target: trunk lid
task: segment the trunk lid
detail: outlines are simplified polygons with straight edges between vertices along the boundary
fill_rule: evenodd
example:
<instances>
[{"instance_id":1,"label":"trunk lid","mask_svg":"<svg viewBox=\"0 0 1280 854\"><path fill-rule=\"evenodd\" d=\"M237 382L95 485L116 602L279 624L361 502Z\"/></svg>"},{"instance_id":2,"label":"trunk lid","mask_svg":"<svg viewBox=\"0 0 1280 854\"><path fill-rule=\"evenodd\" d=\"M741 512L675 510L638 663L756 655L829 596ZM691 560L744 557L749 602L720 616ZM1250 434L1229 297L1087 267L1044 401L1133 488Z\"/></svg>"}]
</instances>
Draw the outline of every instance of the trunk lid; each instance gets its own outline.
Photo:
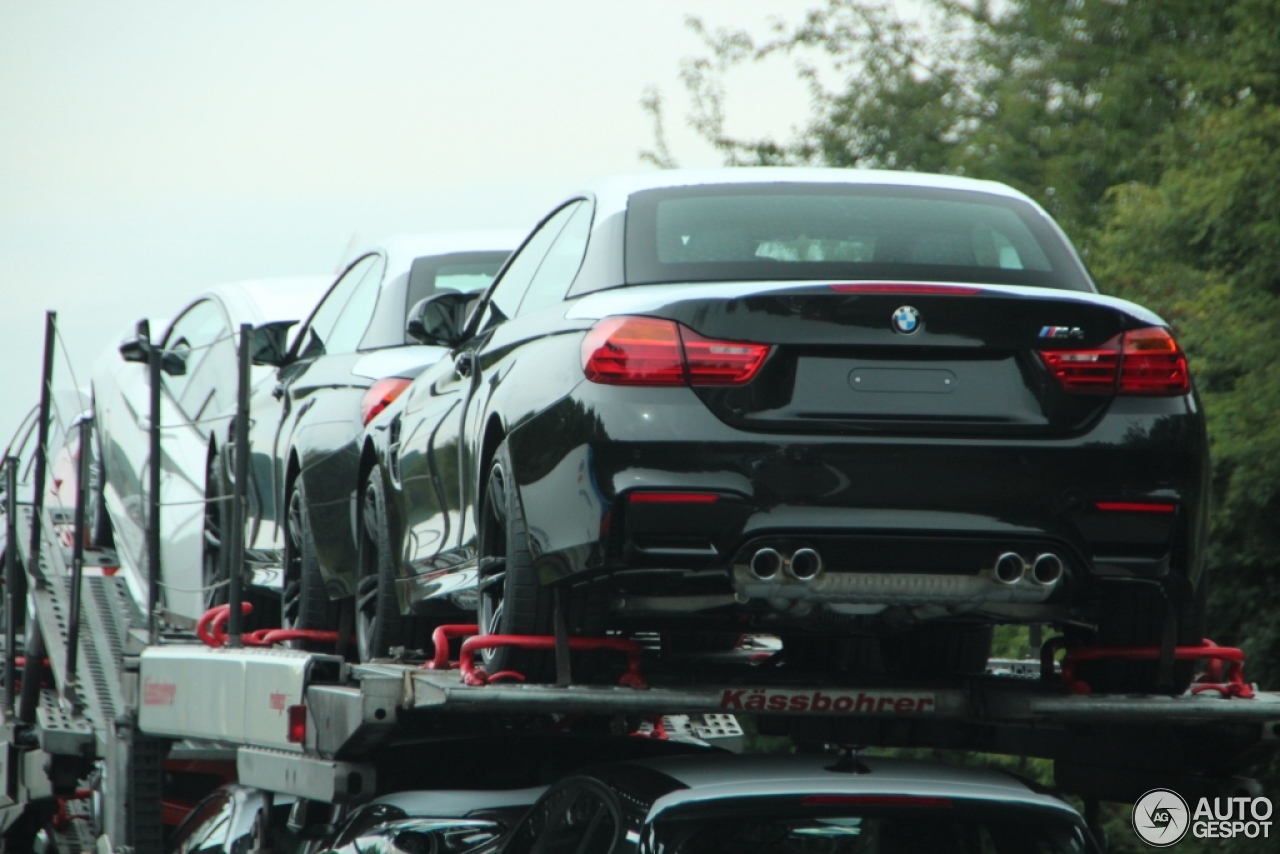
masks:
<instances>
[{"instance_id":1,"label":"trunk lid","mask_svg":"<svg viewBox=\"0 0 1280 854\"><path fill-rule=\"evenodd\" d=\"M925 434L940 436L1050 436L1082 432L1104 413L1115 392L1108 386L1086 393L1067 392L1048 370L1036 351L1099 348L1130 327L1151 325L1153 318L1127 313L1122 302L1091 294L1035 288L858 283L821 285L709 285L622 289L595 308L603 314L643 314L675 320L707 338L771 344L773 348L762 370L745 386L694 388L697 394L721 419L741 429L798 433Z\"/></svg>"}]
</instances>

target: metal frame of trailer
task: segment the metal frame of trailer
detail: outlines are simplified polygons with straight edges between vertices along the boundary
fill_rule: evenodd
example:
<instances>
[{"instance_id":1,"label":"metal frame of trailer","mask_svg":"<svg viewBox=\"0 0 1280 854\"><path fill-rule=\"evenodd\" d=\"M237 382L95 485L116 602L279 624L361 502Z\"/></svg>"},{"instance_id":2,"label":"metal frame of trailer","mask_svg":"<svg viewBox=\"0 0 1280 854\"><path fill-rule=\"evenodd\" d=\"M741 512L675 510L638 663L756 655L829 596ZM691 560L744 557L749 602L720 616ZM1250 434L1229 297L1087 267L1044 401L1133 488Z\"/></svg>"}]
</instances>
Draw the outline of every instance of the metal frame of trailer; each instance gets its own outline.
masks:
<instances>
[{"instance_id":1,"label":"metal frame of trailer","mask_svg":"<svg viewBox=\"0 0 1280 854\"><path fill-rule=\"evenodd\" d=\"M444 654L427 662L352 664L339 655L264 647L273 635L241 632L241 573L232 571L223 634L167 628L158 607L159 527L149 524L149 607L139 607L123 578L104 571L114 556L84 548L86 464L75 509L43 507L45 459L39 455L30 502L18 502L15 458L5 460L4 552L6 559L3 718L0 728L0 850L12 834L46 828L60 850L161 852L164 760L175 755L235 757L241 783L327 805L359 803L377 794L383 759L411 747L429 764L432 739L568 729L583 721L621 735L671 735L731 746L743 739L738 717L752 717L760 733L789 735L800 748L880 746L970 750L1054 760L1057 786L1095 806L1098 800L1130 801L1155 785L1174 788L1185 796L1235 794L1257 790L1241 773L1280 746L1280 694L1258 692L1242 680L1239 651L1192 648L1118 651L1128 657L1214 657L1228 677L1205 693L1180 696L1087 696L1072 689L1070 656L1059 670L1049 645L1041 661L995 662L987 677L905 685L868 678L864 685L787 670L784 659L759 650L667 658L657 643L568 637L560 620L555 637L467 640L455 670ZM557 684L524 684L484 679L473 666L474 650L499 641L555 651ZM584 647L621 652L628 656L621 684L573 684L569 651ZM158 381L163 355L140 333L140 351L152 369L152 459L159 458ZM53 316L47 326L39 447L47 446ZM237 442L246 442L248 327L241 327L241 399L236 421ZM147 517L159 519L155 471Z\"/></svg>"}]
</instances>

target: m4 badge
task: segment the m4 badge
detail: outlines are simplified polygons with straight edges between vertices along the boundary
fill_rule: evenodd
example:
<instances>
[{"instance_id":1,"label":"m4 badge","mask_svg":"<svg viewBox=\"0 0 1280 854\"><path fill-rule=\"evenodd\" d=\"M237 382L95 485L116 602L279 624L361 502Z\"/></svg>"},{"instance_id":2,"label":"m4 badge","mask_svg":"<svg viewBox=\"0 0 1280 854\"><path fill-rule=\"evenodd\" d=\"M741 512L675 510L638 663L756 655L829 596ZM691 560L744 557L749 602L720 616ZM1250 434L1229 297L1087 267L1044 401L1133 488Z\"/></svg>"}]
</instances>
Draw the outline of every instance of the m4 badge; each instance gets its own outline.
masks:
<instances>
[{"instance_id":1,"label":"m4 badge","mask_svg":"<svg viewBox=\"0 0 1280 854\"><path fill-rule=\"evenodd\" d=\"M1039 337L1043 339L1053 339L1057 340L1068 339L1082 339L1084 334L1081 328L1077 327L1053 326L1045 326L1040 329Z\"/></svg>"}]
</instances>

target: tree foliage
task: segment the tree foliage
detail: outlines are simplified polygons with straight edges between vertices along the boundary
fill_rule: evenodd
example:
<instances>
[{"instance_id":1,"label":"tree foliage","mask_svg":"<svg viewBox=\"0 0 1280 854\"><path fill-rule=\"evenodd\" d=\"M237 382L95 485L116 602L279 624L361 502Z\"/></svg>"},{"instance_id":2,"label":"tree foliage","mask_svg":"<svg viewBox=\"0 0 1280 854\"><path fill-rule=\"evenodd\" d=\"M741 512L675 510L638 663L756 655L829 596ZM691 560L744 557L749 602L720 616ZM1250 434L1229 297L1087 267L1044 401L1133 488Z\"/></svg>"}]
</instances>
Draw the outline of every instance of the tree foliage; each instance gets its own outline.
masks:
<instances>
[{"instance_id":1,"label":"tree foliage","mask_svg":"<svg viewBox=\"0 0 1280 854\"><path fill-rule=\"evenodd\" d=\"M682 78L693 98L692 126L732 164L794 164L892 168L960 174L1006 182L1029 194L1056 216L1081 247L1104 291L1146 304L1169 320L1189 354L1210 427L1214 467L1214 516L1208 568L1213 582L1209 624L1216 640L1246 647L1251 679L1280 689L1280 300L1280 1L1263 0L932 0L930 18L904 22L887 3L829 0L795 24L776 24L764 36L692 22L708 50L684 64ZM739 65L778 55L791 56L813 99L809 122L792 138L735 138L724 105L725 79Z\"/></svg>"}]
</instances>

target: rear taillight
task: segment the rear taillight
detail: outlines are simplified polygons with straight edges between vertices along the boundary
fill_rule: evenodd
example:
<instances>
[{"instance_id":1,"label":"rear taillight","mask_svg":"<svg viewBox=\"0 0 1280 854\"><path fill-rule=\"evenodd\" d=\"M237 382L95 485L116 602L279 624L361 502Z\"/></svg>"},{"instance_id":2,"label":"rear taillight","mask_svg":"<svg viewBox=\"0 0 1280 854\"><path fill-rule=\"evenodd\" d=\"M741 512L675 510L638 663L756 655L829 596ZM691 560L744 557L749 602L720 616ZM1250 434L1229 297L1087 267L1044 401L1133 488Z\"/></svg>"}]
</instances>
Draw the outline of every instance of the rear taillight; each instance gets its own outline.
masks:
<instances>
[{"instance_id":1,"label":"rear taillight","mask_svg":"<svg viewBox=\"0 0 1280 854\"><path fill-rule=\"evenodd\" d=\"M362 424L366 425L400 395L412 382L407 379L394 377L381 379L374 382L364 395L361 402L361 412Z\"/></svg>"},{"instance_id":2,"label":"rear taillight","mask_svg":"<svg viewBox=\"0 0 1280 854\"><path fill-rule=\"evenodd\" d=\"M1186 393L1191 388L1186 360L1171 333L1162 327L1150 327L1129 332L1124 335L1124 352L1120 376L1119 389L1121 394L1143 394L1166 395Z\"/></svg>"},{"instance_id":3,"label":"rear taillight","mask_svg":"<svg viewBox=\"0 0 1280 854\"><path fill-rule=\"evenodd\" d=\"M1185 357L1170 332L1162 327L1150 327L1124 333L1095 348L1067 350L1043 350L1038 353L1048 370L1065 390L1072 392L1109 392L1140 395L1173 395L1186 393L1191 386Z\"/></svg>"},{"instance_id":4,"label":"rear taillight","mask_svg":"<svg viewBox=\"0 0 1280 854\"><path fill-rule=\"evenodd\" d=\"M673 321L658 318L622 316L606 318L595 325L584 339L581 352L585 376L592 382L619 385L665 386L689 385L702 386L744 384L754 377L770 352L770 345L709 339Z\"/></svg>"},{"instance_id":5,"label":"rear taillight","mask_svg":"<svg viewBox=\"0 0 1280 854\"><path fill-rule=\"evenodd\" d=\"M1085 350L1066 350L1040 351L1040 357L1050 372L1064 389L1073 392L1111 392L1115 390L1117 370L1120 360L1120 347L1114 338L1100 348Z\"/></svg>"}]
</instances>

